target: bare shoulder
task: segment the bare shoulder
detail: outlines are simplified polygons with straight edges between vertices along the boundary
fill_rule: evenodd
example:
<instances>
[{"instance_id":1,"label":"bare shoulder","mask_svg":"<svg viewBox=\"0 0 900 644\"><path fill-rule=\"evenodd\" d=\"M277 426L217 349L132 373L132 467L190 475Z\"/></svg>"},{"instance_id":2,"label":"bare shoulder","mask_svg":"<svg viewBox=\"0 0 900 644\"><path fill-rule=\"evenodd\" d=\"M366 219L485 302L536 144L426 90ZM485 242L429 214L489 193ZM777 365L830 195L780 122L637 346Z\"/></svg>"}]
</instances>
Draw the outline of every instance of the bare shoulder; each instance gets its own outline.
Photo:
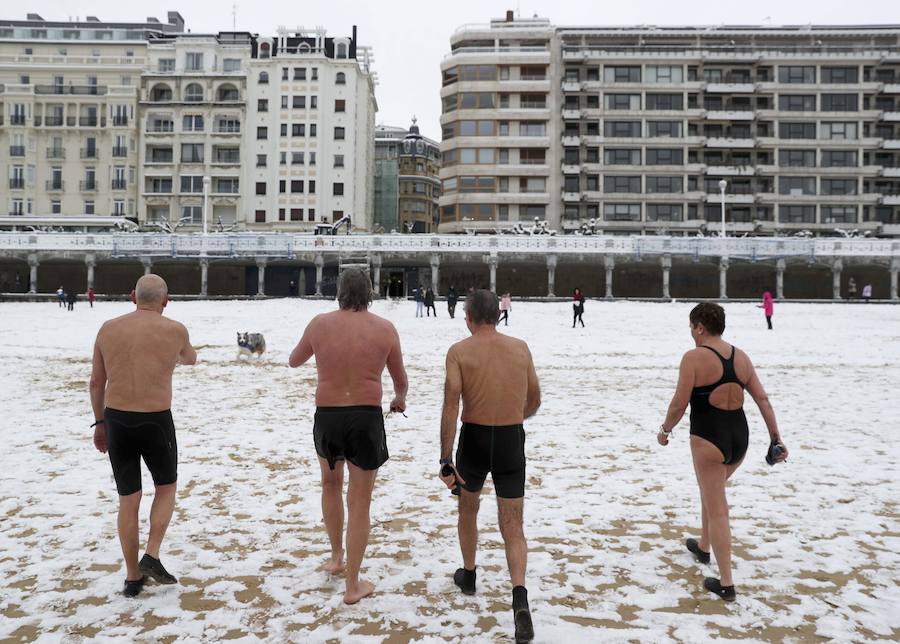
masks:
<instances>
[{"instance_id":1,"label":"bare shoulder","mask_svg":"<svg viewBox=\"0 0 900 644\"><path fill-rule=\"evenodd\" d=\"M511 348L517 351L521 352L526 355L530 355L530 348L527 343L527 342L521 339L508 336L503 336L507 339L505 340Z\"/></svg>"},{"instance_id":2,"label":"bare shoulder","mask_svg":"<svg viewBox=\"0 0 900 644\"><path fill-rule=\"evenodd\" d=\"M188 330L186 326L182 323L178 321L168 317L162 316L163 324L165 324L169 331L175 334L178 334L186 336L188 335Z\"/></svg>"},{"instance_id":3,"label":"bare shoulder","mask_svg":"<svg viewBox=\"0 0 900 644\"><path fill-rule=\"evenodd\" d=\"M467 347L471 345L474 337L470 336L462 340L458 341L450 346L447 352L448 357L452 355L455 356L466 353Z\"/></svg>"},{"instance_id":4,"label":"bare shoulder","mask_svg":"<svg viewBox=\"0 0 900 644\"><path fill-rule=\"evenodd\" d=\"M374 313L368 312L368 314L373 323L394 334L398 334L395 325L389 320Z\"/></svg>"}]
</instances>

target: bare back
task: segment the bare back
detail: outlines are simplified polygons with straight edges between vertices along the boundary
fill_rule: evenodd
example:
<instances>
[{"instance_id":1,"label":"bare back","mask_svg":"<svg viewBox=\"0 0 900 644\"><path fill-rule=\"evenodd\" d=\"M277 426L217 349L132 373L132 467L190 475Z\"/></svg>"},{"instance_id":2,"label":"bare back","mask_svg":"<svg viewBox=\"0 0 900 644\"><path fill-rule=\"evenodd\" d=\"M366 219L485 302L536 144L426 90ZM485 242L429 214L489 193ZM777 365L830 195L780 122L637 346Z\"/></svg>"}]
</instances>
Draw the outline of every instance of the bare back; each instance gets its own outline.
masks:
<instances>
[{"instance_id":1,"label":"bare back","mask_svg":"<svg viewBox=\"0 0 900 644\"><path fill-rule=\"evenodd\" d=\"M718 356L707 348L702 346L694 349L687 354L694 372L694 387L701 387L711 385L719 381L723 375L723 367L722 362ZM746 388L754 373L751 362L744 352L735 348L719 338L705 342L727 359L734 350L734 367L736 376ZM744 403L744 392L740 385L730 382L721 385L712 391L709 397L709 404L717 408L728 410L739 409Z\"/></svg>"},{"instance_id":2,"label":"bare back","mask_svg":"<svg viewBox=\"0 0 900 644\"><path fill-rule=\"evenodd\" d=\"M188 333L183 325L154 312L139 310L109 321L103 325L97 337L96 351L100 353L107 380L105 399L106 406L123 411L148 412L164 411L170 409L172 396L172 374L181 354L189 344Z\"/></svg>"},{"instance_id":3,"label":"bare back","mask_svg":"<svg viewBox=\"0 0 900 644\"><path fill-rule=\"evenodd\" d=\"M523 423L527 400L531 392L532 399L539 398L538 384L531 354L525 342L496 332L476 333L452 346L447 354L448 378L454 368L459 370L463 407L461 418L465 422L483 425L514 425Z\"/></svg>"},{"instance_id":4,"label":"bare back","mask_svg":"<svg viewBox=\"0 0 900 644\"><path fill-rule=\"evenodd\" d=\"M339 406L362 405L382 406L382 373L387 365L393 376L403 370L398 333L391 323L367 311L338 310L330 313L319 315L311 321L304 334L300 346L307 344L315 357L318 379L316 406Z\"/></svg>"}]
</instances>

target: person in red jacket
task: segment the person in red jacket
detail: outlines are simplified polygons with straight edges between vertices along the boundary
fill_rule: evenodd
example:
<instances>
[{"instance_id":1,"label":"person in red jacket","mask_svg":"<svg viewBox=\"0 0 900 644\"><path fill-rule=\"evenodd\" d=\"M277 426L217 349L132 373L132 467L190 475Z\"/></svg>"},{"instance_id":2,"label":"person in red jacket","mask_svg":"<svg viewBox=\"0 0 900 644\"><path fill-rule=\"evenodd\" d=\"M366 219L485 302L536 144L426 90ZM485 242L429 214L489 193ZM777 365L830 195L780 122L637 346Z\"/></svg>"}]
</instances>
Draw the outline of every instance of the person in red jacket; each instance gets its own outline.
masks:
<instances>
[{"instance_id":1,"label":"person in red jacket","mask_svg":"<svg viewBox=\"0 0 900 644\"><path fill-rule=\"evenodd\" d=\"M88 300L92 309L93 305L95 298L95 294L94 289L95 288L91 287L88 290Z\"/></svg>"}]
</instances>

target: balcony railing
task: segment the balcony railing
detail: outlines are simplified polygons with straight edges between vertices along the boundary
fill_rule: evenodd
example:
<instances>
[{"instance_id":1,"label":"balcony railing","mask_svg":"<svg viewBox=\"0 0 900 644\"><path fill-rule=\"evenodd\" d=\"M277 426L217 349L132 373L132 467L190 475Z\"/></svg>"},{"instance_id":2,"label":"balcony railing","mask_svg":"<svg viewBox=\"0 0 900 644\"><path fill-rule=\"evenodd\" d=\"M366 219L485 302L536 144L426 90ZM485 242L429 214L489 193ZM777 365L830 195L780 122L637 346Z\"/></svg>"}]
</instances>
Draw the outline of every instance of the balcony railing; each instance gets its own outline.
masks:
<instances>
[{"instance_id":1,"label":"balcony railing","mask_svg":"<svg viewBox=\"0 0 900 644\"><path fill-rule=\"evenodd\" d=\"M79 182L79 188L81 192L93 192L97 190L96 181L94 180L84 180Z\"/></svg>"},{"instance_id":2,"label":"balcony railing","mask_svg":"<svg viewBox=\"0 0 900 644\"><path fill-rule=\"evenodd\" d=\"M105 125L105 119L102 120L95 116L89 116L87 117L80 117L78 122L80 126L85 127L96 127L99 125Z\"/></svg>"},{"instance_id":3,"label":"balcony railing","mask_svg":"<svg viewBox=\"0 0 900 644\"><path fill-rule=\"evenodd\" d=\"M10 117L10 125L25 125L26 119L25 114L12 114Z\"/></svg>"},{"instance_id":4,"label":"balcony railing","mask_svg":"<svg viewBox=\"0 0 900 644\"><path fill-rule=\"evenodd\" d=\"M128 154L128 148L120 146L114 146L112 149L112 157L126 157Z\"/></svg>"},{"instance_id":5,"label":"balcony railing","mask_svg":"<svg viewBox=\"0 0 900 644\"><path fill-rule=\"evenodd\" d=\"M64 118L61 116L47 116L43 118L43 125L48 126L62 126L64 123ZM41 117L35 116L35 125L41 125Z\"/></svg>"},{"instance_id":6,"label":"balcony railing","mask_svg":"<svg viewBox=\"0 0 900 644\"><path fill-rule=\"evenodd\" d=\"M154 126L148 126L146 130L147 133L159 134L162 133L174 133L174 125L171 121L167 123Z\"/></svg>"},{"instance_id":7,"label":"balcony railing","mask_svg":"<svg viewBox=\"0 0 900 644\"><path fill-rule=\"evenodd\" d=\"M80 159L96 159L98 155L97 148L82 148L80 151Z\"/></svg>"},{"instance_id":8,"label":"balcony railing","mask_svg":"<svg viewBox=\"0 0 900 644\"><path fill-rule=\"evenodd\" d=\"M46 191L63 191L65 183L63 181L47 180L45 184Z\"/></svg>"},{"instance_id":9,"label":"balcony railing","mask_svg":"<svg viewBox=\"0 0 900 644\"><path fill-rule=\"evenodd\" d=\"M158 154L152 155L147 159L147 163L154 164L169 164L173 163L173 154L169 153L170 154Z\"/></svg>"},{"instance_id":10,"label":"balcony railing","mask_svg":"<svg viewBox=\"0 0 900 644\"><path fill-rule=\"evenodd\" d=\"M21 157L25 155L25 146L19 145L11 145L9 149L9 153L11 157Z\"/></svg>"},{"instance_id":11,"label":"balcony railing","mask_svg":"<svg viewBox=\"0 0 900 644\"><path fill-rule=\"evenodd\" d=\"M89 85L82 85L36 84L34 87L34 93L38 95L79 95L90 96L105 95L107 92L107 86Z\"/></svg>"},{"instance_id":12,"label":"balcony railing","mask_svg":"<svg viewBox=\"0 0 900 644\"><path fill-rule=\"evenodd\" d=\"M66 154L64 149L60 148L49 147L46 151L47 159L65 159Z\"/></svg>"},{"instance_id":13,"label":"balcony railing","mask_svg":"<svg viewBox=\"0 0 900 644\"><path fill-rule=\"evenodd\" d=\"M126 180L122 179L113 179L111 182L111 190L125 190L127 185Z\"/></svg>"},{"instance_id":14,"label":"balcony railing","mask_svg":"<svg viewBox=\"0 0 900 644\"><path fill-rule=\"evenodd\" d=\"M25 185L24 178L9 178L9 189L23 189Z\"/></svg>"},{"instance_id":15,"label":"balcony railing","mask_svg":"<svg viewBox=\"0 0 900 644\"><path fill-rule=\"evenodd\" d=\"M129 121L128 116L117 115L112 116L112 126L127 126Z\"/></svg>"}]
</instances>

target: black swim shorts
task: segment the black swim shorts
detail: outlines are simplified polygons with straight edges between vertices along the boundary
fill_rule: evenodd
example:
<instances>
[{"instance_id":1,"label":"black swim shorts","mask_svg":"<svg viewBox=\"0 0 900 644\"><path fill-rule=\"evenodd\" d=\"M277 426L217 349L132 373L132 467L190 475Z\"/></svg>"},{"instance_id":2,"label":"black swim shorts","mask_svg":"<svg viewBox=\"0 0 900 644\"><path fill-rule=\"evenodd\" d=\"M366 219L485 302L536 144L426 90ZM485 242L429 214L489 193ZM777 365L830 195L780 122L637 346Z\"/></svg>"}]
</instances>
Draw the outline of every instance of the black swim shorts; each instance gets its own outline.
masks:
<instances>
[{"instance_id":1,"label":"black swim shorts","mask_svg":"<svg viewBox=\"0 0 900 644\"><path fill-rule=\"evenodd\" d=\"M389 459L384 428L384 417L380 406L359 406L329 407L317 407L314 419L314 441L317 454L329 462L329 466L333 471L337 460L346 460L363 470L376 470Z\"/></svg>"},{"instance_id":2,"label":"black swim shorts","mask_svg":"<svg viewBox=\"0 0 900 644\"><path fill-rule=\"evenodd\" d=\"M140 464L142 457L151 474L155 485L167 485L177 482L177 446L173 420L170 410L158 412L133 412L105 408L104 416L109 456L119 495L126 496L142 490Z\"/></svg>"},{"instance_id":3,"label":"black swim shorts","mask_svg":"<svg viewBox=\"0 0 900 644\"><path fill-rule=\"evenodd\" d=\"M459 473L466 482L463 487L471 492L481 491L488 472L491 474L497 497L505 498L520 498L524 496L526 458L524 453L525 433L522 425L492 426L463 423L460 433L456 456L456 466Z\"/></svg>"}]
</instances>

